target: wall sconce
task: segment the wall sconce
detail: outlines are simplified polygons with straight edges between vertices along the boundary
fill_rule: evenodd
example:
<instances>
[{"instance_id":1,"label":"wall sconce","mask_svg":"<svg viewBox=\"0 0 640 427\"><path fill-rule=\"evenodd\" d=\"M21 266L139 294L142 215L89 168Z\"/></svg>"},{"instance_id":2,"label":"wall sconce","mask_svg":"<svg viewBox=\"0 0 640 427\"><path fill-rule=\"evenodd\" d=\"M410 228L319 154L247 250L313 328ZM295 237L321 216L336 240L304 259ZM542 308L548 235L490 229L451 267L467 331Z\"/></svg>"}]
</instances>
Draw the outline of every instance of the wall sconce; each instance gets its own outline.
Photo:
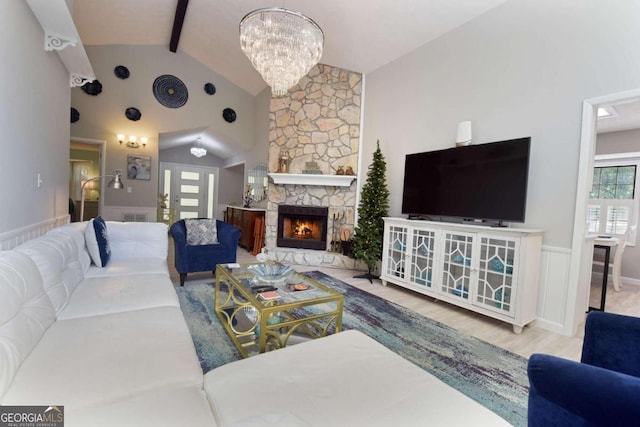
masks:
<instances>
[{"instance_id":1,"label":"wall sconce","mask_svg":"<svg viewBox=\"0 0 640 427\"><path fill-rule=\"evenodd\" d=\"M136 149L140 147L140 145L137 141L137 137L132 135L129 135L127 143L126 141L126 146L130 148L136 148ZM118 134L117 137L120 144L121 146L127 137L123 134ZM141 137L140 140L142 144L143 147L146 147L147 141L148 143L148 138L146 137Z\"/></svg>"}]
</instances>

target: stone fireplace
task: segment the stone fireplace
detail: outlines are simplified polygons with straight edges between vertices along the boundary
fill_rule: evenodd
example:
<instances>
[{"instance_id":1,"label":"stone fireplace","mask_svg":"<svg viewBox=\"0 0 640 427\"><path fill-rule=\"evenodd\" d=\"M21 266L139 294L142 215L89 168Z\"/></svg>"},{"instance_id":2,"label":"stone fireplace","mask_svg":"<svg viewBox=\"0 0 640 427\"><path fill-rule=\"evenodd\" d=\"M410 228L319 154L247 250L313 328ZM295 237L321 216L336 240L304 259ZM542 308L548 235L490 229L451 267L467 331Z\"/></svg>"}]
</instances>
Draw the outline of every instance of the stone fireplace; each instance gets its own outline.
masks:
<instances>
[{"instance_id":1,"label":"stone fireplace","mask_svg":"<svg viewBox=\"0 0 640 427\"><path fill-rule=\"evenodd\" d=\"M324 207L303 206L291 205L280 205L278 208L278 220L277 243L277 247L299 248L304 249L327 250L327 236L328 208Z\"/></svg>"},{"instance_id":2,"label":"stone fireplace","mask_svg":"<svg viewBox=\"0 0 640 427\"><path fill-rule=\"evenodd\" d=\"M268 166L270 176L267 193L267 210L265 220L265 246L270 258L288 264L353 268L353 260L334 250L335 246L329 243L340 237L340 230L346 228L354 232L357 184L356 177L341 183L331 179L351 168L357 174L359 169L360 125L362 74L322 64L318 64L282 97L272 97L270 104L270 120ZM315 219L310 223L291 217L287 219L282 217L280 211L283 207L287 209L311 208L323 210L323 220ZM279 170L279 159L282 152L286 152L290 158L288 170L287 179L273 177Z\"/></svg>"}]
</instances>

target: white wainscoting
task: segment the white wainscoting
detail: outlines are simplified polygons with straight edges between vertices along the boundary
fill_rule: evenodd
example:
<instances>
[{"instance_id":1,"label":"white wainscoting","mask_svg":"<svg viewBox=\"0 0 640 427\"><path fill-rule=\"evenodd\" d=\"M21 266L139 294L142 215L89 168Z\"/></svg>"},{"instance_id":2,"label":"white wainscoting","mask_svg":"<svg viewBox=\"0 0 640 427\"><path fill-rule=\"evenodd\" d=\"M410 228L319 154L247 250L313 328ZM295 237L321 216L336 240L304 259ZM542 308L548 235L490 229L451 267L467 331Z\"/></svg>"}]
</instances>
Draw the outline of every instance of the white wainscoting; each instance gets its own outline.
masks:
<instances>
[{"instance_id":1,"label":"white wainscoting","mask_svg":"<svg viewBox=\"0 0 640 427\"><path fill-rule=\"evenodd\" d=\"M44 234L50 230L61 225L68 223L70 220L69 214L67 214L54 218L7 232L0 234L0 250L10 250L29 240L36 238Z\"/></svg>"},{"instance_id":2,"label":"white wainscoting","mask_svg":"<svg viewBox=\"0 0 640 427\"><path fill-rule=\"evenodd\" d=\"M537 326L550 331L562 334L564 329L565 315L567 308L567 296L569 284L569 278L571 255L571 250L566 248L551 247L543 245L542 250L540 268L540 281L538 299L538 311L536 325Z\"/></svg>"},{"instance_id":3,"label":"white wainscoting","mask_svg":"<svg viewBox=\"0 0 640 427\"><path fill-rule=\"evenodd\" d=\"M108 221L119 221L132 220L139 222L157 222L157 209L154 207L140 207L118 206L104 206L102 209L102 217Z\"/></svg>"}]
</instances>

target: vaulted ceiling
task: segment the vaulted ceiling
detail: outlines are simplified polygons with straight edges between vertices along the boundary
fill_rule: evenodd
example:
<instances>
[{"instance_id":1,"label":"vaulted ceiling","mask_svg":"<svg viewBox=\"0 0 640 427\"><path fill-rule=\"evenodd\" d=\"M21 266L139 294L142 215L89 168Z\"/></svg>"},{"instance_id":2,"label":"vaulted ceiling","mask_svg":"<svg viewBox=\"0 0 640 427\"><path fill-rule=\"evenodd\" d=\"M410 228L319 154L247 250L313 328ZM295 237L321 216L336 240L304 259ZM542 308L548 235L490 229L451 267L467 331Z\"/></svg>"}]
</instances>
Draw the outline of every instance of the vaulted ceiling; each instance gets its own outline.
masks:
<instances>
[{"instance_id":1,"label":"vaulted ceiling","mask_svg":"<svg viewBox=\"0 0 640 427\"><path fill-rule=\"evenodd\" d=\"M238 25L243 16L255 9L267 7L284 7L303 13L317 22L324 31L325 41L322 63L364 73L370 72L396 59L506 1L501 0L306 0L269 2L264 0L189 0L179 42L178 48L254 96L267 86L240 49ZM168 50L178 0L74 0L73 16L84 45L166 45Z\"/></svg>"}]
</instances>

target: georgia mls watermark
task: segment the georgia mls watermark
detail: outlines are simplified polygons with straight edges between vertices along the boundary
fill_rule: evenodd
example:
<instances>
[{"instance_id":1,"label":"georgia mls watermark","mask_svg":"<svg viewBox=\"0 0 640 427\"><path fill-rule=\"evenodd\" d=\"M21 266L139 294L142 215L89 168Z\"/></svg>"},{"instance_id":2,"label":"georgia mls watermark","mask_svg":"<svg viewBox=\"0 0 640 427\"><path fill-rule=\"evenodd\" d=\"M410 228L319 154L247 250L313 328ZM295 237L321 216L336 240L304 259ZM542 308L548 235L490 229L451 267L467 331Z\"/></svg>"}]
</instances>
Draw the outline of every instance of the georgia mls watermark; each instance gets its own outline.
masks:
<instances>
[{"instance_id":1,"label":"georgia mls watermark","mask_svg":"<svg viewBox=\"0 0 640 427\"><path fill-rule=\"evenodd\" d=\"M0 427L64 427L64 406L0 406Z\"/></svg>"}]
</instances>

